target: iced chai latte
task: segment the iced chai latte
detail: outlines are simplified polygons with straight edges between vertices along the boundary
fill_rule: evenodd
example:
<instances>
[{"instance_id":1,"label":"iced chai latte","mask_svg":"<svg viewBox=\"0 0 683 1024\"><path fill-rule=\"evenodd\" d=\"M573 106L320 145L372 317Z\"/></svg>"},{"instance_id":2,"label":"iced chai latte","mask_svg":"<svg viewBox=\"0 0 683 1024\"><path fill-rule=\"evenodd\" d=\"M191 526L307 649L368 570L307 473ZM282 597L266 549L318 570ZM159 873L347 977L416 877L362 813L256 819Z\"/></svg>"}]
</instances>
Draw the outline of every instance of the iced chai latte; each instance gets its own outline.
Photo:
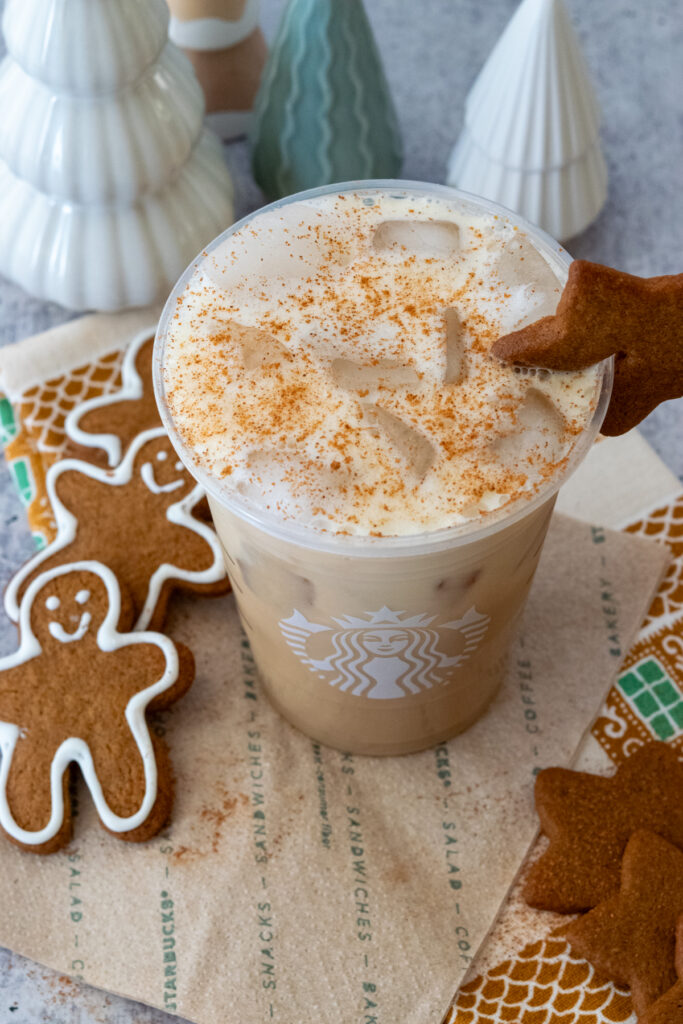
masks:
<instances>
[{"instance_id":1,"label":"iced chai latte","mask_svg":"<svg viewBox=\"0 0 683 1024\"><path fill-rule=\"evenodd\" d=\"M418 750L456 734L482 714L502 682L509 643L536 568L558 486L590 446L601 421L609 389L609 366L572 374L522 373L494 361L488 351L498 336L555 310L570 260L552 241L498 209L444 188L393 183L364 183L303 194L259 212L223 234L189 269L166 305L155 349L156 396L180 458L206 487L242 622L272 703L295 725L322 742L358 753L393 754Z\"/></svg>"}]
</instances>

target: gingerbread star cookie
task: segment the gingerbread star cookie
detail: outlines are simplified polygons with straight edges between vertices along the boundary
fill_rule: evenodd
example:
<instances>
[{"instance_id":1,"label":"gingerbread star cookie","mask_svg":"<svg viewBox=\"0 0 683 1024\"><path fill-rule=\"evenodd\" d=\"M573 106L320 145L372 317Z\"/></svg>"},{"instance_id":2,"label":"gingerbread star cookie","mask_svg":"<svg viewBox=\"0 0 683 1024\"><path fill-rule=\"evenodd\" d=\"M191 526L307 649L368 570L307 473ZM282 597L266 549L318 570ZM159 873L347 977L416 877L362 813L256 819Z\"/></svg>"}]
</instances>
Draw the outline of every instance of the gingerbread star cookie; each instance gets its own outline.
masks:
<instances>
[{"instance_id":1,"label":"gingerbread star cookie","mask_svg":"<svg viewBox=\"0 0 683 1024\"><path fill-rule=\"evenodd\" d=\"M677 921L683 910L683 851L652 832L640 830L633 833L626 846L621 871L621 887L618 893L570 925L564 932L573 952L587 959L599 970L620 985L627 985L630 989L635 1012L639 1015L668 992L676 983L674 960Z\"/></svg>"},{"instance_id":2,"label":"gingerbread star cookie","mask_svg":"<svg viewBox=\"0 0 683 1024\"><path fill-rule=\"evenodd\" d=\"M640 1024L683 1024L683 980L679 980L673 987L639 1018Z\"/></svg>"},{"instance_id":3,"label":"gingerbread star cookie","mask_svg":"<svg viewBox=\"0 0 683 1024\"><path fill-rule=\"evenodd\" d=\"M69 841L73 829L68 780L72 764L79 767L104 828L123 839L140 842L154 835L168 820L173 798L172 773L166 745L148 732L146 712L167 707L188 689L195 673L192 653L158 632L130 632L135 613L131 602L111 570L93 560L53 567L35 577L24 592L19 612L20 646L16 652L0 660L0 826L15 843L36 853L51 853Z\"/></svg>"},{"instance_id":4,"label":"gingerbread star cookie","mask_svg":"<svg viewBox=\"0 0 683 1024\"><path fill-rule=\"evenodd\" d=\"M683 850L683 766L673 749L663 743L652 742L640 748L622 764L614 776L605 777L559 768L546 769L537 775L535 799L542 829L549 840L549 848L530 869L523 892L525 901L535 908L563 913L579 912L595 906L618 891L622 855L631 834L637 829L647 829L663 837Z\"/></svg>"},{"instance_id":5,"label":"gingerbread star cookie","mask_svg":"<svg viewBox=\"0 0 683 1024\"><path fill-rule=\"evenodd\" d=\"M601 431L607 435L622 434L636 425L663 401L683 396L683 275L639 278L599 264L578 260L570 265L568 280L554 314L497 340L490 350L495 357L505 362L559 371L580 370L615 355L614 382L611 399Z\"/></svg>"},{"instance_id":6,"label":"gingerbread star cookie","mask_svg":"<svg viewBox=\"0 0 683 1024\"><path fill-rule=\"evenodd\" d=\"M126 351L121 368L122 384L120 389L112 393L90 399L75 406L65 419L65 429L67 437L68 455L100 465L114 467L120 462L123 454L139 433L162 426L154 395L152 379L152 355L154 340L154 330L150 328L140 333L130 344Z\"/></svg>"},{"instance_id":7,"label":"gingerbread star cookie","mask_svg":"<svg viewBox=\"0 0 683 1024\"><path fill-rule=\"evenodd\" d=\"M683 915L678 920L675 965L679 980L672 988L647 1010L641 1018L640 1024L682 1024L683 1020Z\"/></svg>"},{"instance_id":8,"label":"gingerbread star cookie","mask_svg":"<svg viewBox=\"0 0 683 1024\"><path fill-rule=\"evenodd\" d=\"M37 574L55 566L83 559L95 559L109 566L131 595L136 614L135 629L161 628L170 596L174 589L190 590L210 596L226 592L228 588L220 544L213 529L193 516L191 511L204 494L177 457L163 427L137 435L119 466L110 471L70 458L52 465L46 476L47 491L59 530L54 541L28 561L10 582L5 595L5 607L10 618L17 621L21 601L27 587Z\"/></svg>"}]
</instances>

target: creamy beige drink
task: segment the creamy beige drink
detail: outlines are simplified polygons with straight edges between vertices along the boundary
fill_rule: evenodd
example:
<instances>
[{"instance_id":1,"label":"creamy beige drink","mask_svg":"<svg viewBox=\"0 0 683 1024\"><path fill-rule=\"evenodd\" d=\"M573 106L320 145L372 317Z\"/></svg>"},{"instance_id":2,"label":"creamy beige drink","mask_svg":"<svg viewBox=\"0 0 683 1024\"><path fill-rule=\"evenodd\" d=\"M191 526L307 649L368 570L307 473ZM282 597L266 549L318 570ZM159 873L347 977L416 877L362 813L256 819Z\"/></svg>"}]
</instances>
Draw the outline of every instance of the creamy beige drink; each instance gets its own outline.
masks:
<instances>
[{"instance_id":1,"label":"creamy beige drink","mask_svg":"<svg viewBox=\"0 0 683 1024\"><path fill-rule=\"evenodd\" d=\"M327 189L267 208L218 240L190 269L167 304L156 349L158 397L173 439L188 467L205 483L245 630L270 697L293 723L325 743L364 753L398 753L422 748L466 727L484 710L501 682L510 635L535 571L557 487L594 435L604 402L602 369L572 374L522 374L491 359L488 350L498 336L555 310L569 261L549 240L466 196L429 186L388 186Z\"/></svg>"}]
</instances>

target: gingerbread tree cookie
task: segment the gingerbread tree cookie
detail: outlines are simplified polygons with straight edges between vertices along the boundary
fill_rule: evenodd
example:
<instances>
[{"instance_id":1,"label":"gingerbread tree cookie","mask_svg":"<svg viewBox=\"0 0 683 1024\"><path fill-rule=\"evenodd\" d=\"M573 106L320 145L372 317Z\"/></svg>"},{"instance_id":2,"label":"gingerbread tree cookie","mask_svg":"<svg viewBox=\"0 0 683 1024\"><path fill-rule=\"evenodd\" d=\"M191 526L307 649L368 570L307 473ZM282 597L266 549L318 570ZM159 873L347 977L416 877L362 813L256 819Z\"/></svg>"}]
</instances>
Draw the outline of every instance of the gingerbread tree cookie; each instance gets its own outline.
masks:
<instances>
[{"instance_id":1,"label":"gingerbread tree cookie","mask_svg":"<svg viewBox=\"0 0 683 1024\"><path fill-rule=\"evenodd\" d=\"M154 329L147 329L135 337L126 350L121 369L122 387L117 391L90 399L78 404L66 417L65 424L69 455L100 465L116 466L138 433L162 426L154 395L152 379L152 355L154 340Z\"/></svg>"},{"instance_id":2,"label":"gingerbread tree cookie","mask_svg":"<svg viewBox=\"0 0 683 1024\"><path fill-rule=\"evenodd\" d=\"M137 435L117 469L110 471L71 458L51 466L46 482L58 529L55 540L26 563L10 582L5 595L6 613L16 622L22 597L36 575L59 564L92 558L109 566L131 595L136 615L135 629L159 629L164 619L169 598L174 589L192 590L205 595L223 594L228 588L220 545L214 530L190 514L203 492L177 457L163 427Z\"/></svg>"},{"instance_id":3,"label":"gingerbread tree cookie","mask_svg":"<svg viewBox=\"0 0 683 1024\"><path fill-rule=\"evenodd\" d=\"M621 887L619 892L570 925L564 933L572 949L617 983L630 986L634 1009L639 1015L668 992L676 983L674 960L677 921L683 910L683 852L661 837L648 831L640 830L633 833L625 850L621 873Z\"/></svg>"},{"instance_id":4,"label":"gingerbread tree cookie","mask_svg":"<svg viewBox=\"0 0 683 1024\"><path fill-rule=\"evenodd\" d=\"M674 750L665 744L653 742L642 747L622 764L614 776L605 777L559 768L549 768L538 774L535 790L536 806L543 831L550 841L547 851L532 865L525 884L524 899L535 908L565 913L582 911L595 906L618 891L622 855L631 834L637 829L647 829L662 836L683 850L683 766Z\"/></svg>"},{"instance_id":5,"label":"gingerbread tree cookie","mask_svg":"<svg viewBox=\"0 0 683 1024\"><path fill-rule=\"evenodd\" d=\"M194 660L188 649L155 632L129 632L136 612L110 569L92 560L53 567L34 578L24 593L19 612L20 649L0 661L0 825L13 841L32 852L49 853L68 843L72 830L68 777L70 766L77 764L93 799L103 827L125 840L142 841L154 835L169 818L173 798L172 775L165 743L149 734L146 712L167 707L187 690L194 676Z\"/></svg>"},{"instance_id":6,"label":"gingerbread tree cookie","mask_svg":"<svg viewBox=\"0 0 683 1024\"><path fill-rule=\"evenodd\" d=\"M599 264L578 260L571 263L568 280L554 314L497 340L491 350L496 358L523 366L533 366L560 371L584 369L611 356L615 356L614 383L610 402L601 431L607 435L620 435L635 426L663 401L683 396L683 274L648 278L639 278Z\"/></svg>"}]
</instances>

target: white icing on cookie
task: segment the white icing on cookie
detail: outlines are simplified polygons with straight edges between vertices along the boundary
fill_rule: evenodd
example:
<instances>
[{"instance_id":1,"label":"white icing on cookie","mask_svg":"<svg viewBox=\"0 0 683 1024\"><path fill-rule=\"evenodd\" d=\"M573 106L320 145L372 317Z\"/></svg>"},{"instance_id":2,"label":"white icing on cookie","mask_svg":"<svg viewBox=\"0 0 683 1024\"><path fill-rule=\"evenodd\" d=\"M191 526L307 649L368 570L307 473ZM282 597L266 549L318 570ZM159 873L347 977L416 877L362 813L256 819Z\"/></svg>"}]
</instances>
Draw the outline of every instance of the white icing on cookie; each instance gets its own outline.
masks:
<instances>
[{"instance_id":1,"label":"white icing on cookie","mask_svg":"<svg viewBox=\"0 0 683 1024\"><path fill-rule=\"evenodd\" d=\"M75 471L113 487L131 483L137 453L149 441L159 437L167 437L163 426L140 433L132 442L122 462L113 470L106 470L77 459L64 459L51 466L46 475L46 488L57 526L57 535L54 540L25 563L11 580L5 593L5 609L11 619L16 622L19 617L19 603L18 596L24 581L47 559L70 544L76 536L78 525L77 517L64 506L57 494L57 482L62 473ZM145 604L135 624L136 631L147 628L158 601L162 587L167 580L175 580L197 584L212 583L225 578L225 569L219 541L213 529L192 516L191 511L204 495L203 489L197 484L184 498L167 508L166 517L170 522L184 527L204 538L214 556L211 565L205 570L187 570L165 562L157 567L150 579Z\"/></svg>"},{"instance_id":2,"label":"white icing on cookie","mask_svg":"<svg viewBox=\"0 0 683 1024\"><path fill-rule=\"evenodd\" d=\"M107 455L109 466L115 466L120 462L122 455L120 438L113 433L94 434L82 430L79 425L82 417L87 413L122 401L140 399L143 395L143 383L136 369L136 362L139 351L147 340L154 336L156 326L150 326L142 331L132 340L127 349L121 366L122 382L121 388L111 393L93 398L78 404L68 414L65 420L65 432L69 438L83 447L104 449Z\"/></svg>"},{"instance_id":3,"label":"white icing on cookie","mask_svg":"<svg viewBox=\"0 0 683 1024\"><path fill-rule=\"evenodd\" d=\"M169 493L183 486L184 481L181 478L162 485L157 482L154 475L154 468L151 462L146 462L141 468L141 476L148 489L154 494ZM159 453L164 455L167 453Z\"/></svg>"},{"instance_id":4,"label":"white icing on cookie","mask_svg":"<svg viewBox=\"0 0 683 1024\"><path fill-rule=\"evenodd\" d=\"M20 735L20 728L15 724L0 721L0 826L17 841L26 845L40 845L49 841L60 831L64 821L63 776L70 763L78 764L93 799L99 816L106 828L115 833L129 832L144 824L156 801L158 784L156 760L145 716L146 708L156 696L171 688L178 678L179 666L177 651L172 641L161 634L153 632L118 633L117 626L120 615L120 589L114 573L100 562L88 560L55 567L37 577L29 586L23 598L19 613L20 645L16 652L0 660L0 671L22 665L41 654L42 648L31 627L31 609L36 596L50 580L74 571L87 571L97 575L104 581L109 601L105 617L97 632L97 646L106 653L133 644L156 644L165 657L165 669L160 679L133 696L126 706L125 716L141 756L145 780L145 794L140 808L130 817L120 817L113 812L105 800L88 744L77 736L66 739L57 750L52 761L50 774L51 814L49 823L40 831L29 831L21 828L12 817L7 798L7 785L13 754Z\"/></svg>"},{"instance_id":5,"label":"white icing on cookie","mask_svg":"<svg viewBox=\"0 0 683 1024\"><path fill-rule=\"evenodd\" d=\"M88 630L91 620L91 615L86 611L80 618L77 629L70 633L59 622L50 622L48 627L49 631L53 638L63 643L67 643L81 640Z\"/></svg>"}]
</instances>

